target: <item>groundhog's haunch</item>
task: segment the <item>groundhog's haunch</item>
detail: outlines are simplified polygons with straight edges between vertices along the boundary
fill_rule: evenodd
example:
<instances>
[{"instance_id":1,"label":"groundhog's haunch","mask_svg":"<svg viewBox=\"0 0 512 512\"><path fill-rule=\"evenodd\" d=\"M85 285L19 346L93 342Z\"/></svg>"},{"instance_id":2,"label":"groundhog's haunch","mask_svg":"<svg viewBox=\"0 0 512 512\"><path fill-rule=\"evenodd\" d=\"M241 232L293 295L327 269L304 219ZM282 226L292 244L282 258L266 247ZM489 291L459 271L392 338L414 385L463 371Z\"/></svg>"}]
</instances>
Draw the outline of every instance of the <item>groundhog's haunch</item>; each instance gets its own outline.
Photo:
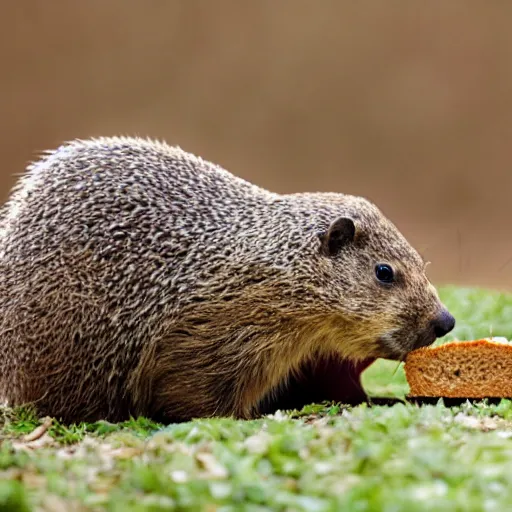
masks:
<instances>
[{"instance_id":1,"label":"groundhog's haunch","mask_svg":"<svg viewBox=\"0 0 512 512\"><path fill-rule=\"evenodd\" d=\"M366 399L358 375L377 357L401 359L412 349L429 344L452 329L455 321L440 302L433 286L429 283L421 257L374 205L362 198L332 193L274 194L238 178L223 169L176 148L160 143L132 138L103 138L69 143L32 165L0 212L0 396L11 405L33 402L40 412L70 421L106 419L116 421L140 414L168 422L221 414L247 418L285 406L300 406L312 400L334 400L356 403Z\"/></svg>"}]
</instances>

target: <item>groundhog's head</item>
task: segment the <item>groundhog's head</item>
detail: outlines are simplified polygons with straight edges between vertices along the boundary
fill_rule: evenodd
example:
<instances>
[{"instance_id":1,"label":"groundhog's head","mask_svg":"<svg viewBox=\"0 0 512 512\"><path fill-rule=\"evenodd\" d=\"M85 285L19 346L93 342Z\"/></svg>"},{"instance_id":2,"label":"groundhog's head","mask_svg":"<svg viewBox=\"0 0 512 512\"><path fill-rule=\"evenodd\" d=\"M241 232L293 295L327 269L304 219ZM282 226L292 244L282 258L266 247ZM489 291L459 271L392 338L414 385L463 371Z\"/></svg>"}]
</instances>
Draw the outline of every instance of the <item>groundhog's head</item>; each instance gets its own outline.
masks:
<instances>
[{"instance_id":1,"label":"groundhog's head","mask_svg":"<svg viewBox=\"0 0 512 512\"><path fill-rule=\"evenodd\" d=\"M332 320L333 324L342 318L349 324L345 332L349 333L342 350L347 356L403 359L411 350L428 345L451 331L455 324L455 319L442 304L435 289L426 276L426 263L392 223L371 203L361 198L344 196L339 208L343 211L326 220L326 227L318 232L318 244L317 275L322 277L322 288L328 287L329 307L339 311L339 315L334 313ZM332 340L337 344L343 340Z\"/></svg>"}]
</instances>

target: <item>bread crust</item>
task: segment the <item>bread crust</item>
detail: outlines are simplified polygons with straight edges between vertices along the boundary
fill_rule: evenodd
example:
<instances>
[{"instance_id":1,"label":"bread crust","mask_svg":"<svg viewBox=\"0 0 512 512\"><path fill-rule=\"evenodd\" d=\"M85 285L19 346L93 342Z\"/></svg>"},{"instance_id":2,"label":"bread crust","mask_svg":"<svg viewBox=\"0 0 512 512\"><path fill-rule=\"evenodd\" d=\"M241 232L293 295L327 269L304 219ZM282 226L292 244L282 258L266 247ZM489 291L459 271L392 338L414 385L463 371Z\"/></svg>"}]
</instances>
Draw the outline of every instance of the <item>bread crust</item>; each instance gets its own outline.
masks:
<instances>
[{"instance_id":1,"label":"bread crust","mask_svg":"<svg viewBox=\"0 0 512 512\"><path fill-rule=\"evenodd\" d=\"M410 387L409 397L483 398L498 397L512 397L512 344L508 344L485 339L449 342L437 347L423 348L411 352L406 359L405 370L406 377Z\"/></svg>"}]
</instances>

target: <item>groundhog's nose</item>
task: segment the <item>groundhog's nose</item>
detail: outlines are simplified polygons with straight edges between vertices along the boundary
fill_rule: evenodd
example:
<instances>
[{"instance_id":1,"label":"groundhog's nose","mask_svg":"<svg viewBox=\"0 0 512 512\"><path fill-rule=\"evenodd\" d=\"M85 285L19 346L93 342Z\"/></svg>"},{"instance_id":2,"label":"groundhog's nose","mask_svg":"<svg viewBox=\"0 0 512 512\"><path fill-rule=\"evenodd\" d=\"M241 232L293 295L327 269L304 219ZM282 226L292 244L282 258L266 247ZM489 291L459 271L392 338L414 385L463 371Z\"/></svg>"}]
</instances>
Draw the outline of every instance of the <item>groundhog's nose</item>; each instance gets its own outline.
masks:
<instances>
[{"instance_id":1,"label":"groundhog's nose","mask_svg":"<svg viewBox=\"0 0 512 512\"><path fill-rule=\"evenodd\" d=\"M431 325L433 329L435 336L438 338L442 337L449 333L455 326L455 318L444 308L439 315L432 321Z\"/></svg>"}]
</instances>

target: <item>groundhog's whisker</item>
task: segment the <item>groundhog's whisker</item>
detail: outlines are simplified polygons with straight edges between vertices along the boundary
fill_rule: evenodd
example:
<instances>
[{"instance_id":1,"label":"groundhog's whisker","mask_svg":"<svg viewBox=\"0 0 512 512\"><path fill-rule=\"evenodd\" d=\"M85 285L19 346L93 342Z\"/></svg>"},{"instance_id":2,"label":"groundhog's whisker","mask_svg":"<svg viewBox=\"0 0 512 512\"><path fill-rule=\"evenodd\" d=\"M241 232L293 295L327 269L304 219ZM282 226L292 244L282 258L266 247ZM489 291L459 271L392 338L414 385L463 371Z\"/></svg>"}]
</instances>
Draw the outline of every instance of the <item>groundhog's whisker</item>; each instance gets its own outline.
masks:
<instances>
[{"instance_id":1,"label":"groundhog's whisker","mask_svg":"<svg viewBox=\"0 0 512 512\"><path fill-rule=\"evenodd\" d=\"M393 378L395 376L398 370L402 364L403 364L404 360L402 360L398 362L394 371L392 374Z\"/></svg>"}]
</instances>

